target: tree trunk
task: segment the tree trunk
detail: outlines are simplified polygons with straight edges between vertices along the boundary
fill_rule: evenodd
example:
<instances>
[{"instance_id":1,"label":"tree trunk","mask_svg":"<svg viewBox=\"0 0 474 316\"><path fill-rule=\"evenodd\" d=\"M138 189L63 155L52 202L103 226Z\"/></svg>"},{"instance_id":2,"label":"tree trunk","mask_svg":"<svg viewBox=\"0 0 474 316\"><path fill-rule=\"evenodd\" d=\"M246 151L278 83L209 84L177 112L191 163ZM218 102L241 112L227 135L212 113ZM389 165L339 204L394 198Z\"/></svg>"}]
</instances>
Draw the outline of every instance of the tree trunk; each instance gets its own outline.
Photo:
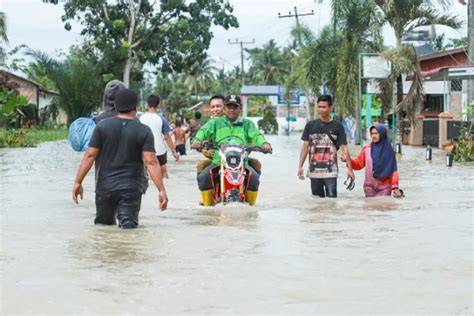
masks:
<instances>
[{"instance_id":1,"label":"tree trunk","mask_svg":"<svg viewBox=\"0 0 474 316\"><path fill-rule=\"evenodd\" d=\"M396 116L396 124L397 125L392 128L396 128L396 136L397 134L400 139L403 139L403 131L402 126L403 114L395 109L395 112L391 114ZM397 77L396 82L397 86L396 87L396 95L397 105L402 101L404 97L403 92L403 83L402 76L400 73Z\"/></svg>"},{"instance_id":2,"label":"tree trunk","mask_svg":"<svg viewBox=\"0 0 474 316\"><path fill-rule=\"evenodd\" d=\"M124 68L123 81L127 88L129 87L131 70L133 66L134 61L133 60L133 48L137 43L133 42L135 30L136 22L141 5L141 0L139 0L135 8L133 0L129 0L130 24L128 31L128 36L127 40L128 44L128 53L127 60L126 64Z\"/></svg>"},{"instance_id":3,"label":"tree trunk","mask_svg":"<svg viewBox=\"0 0 474 316\"><path fill-rule=\"evenodd\" d=\"M130 48L129 51L127 61L124 68L123 77L123 81L126 87L128 88L130 83L130 78L131 70L133 66L133 61L132 52Z\"/></svg>"}]
</instances>

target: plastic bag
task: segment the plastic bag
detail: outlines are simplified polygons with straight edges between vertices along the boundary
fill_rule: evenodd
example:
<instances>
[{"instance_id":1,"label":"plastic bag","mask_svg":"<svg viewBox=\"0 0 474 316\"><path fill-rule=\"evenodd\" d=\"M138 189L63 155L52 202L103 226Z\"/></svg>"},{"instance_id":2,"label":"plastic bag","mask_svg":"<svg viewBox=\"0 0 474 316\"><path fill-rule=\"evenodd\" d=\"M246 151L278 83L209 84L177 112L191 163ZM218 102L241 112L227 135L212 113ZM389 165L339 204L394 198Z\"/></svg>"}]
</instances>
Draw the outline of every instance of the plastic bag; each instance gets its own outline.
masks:
<instances>
[{"instance_id":1,"label":"plastic bag","mask_svg":"<svg viewBox=\"0 0 474 316\"><path fill-rule=\"evenodd\" d=\"M68 135L68 140L73 150L80 152L84 152L88 149L89 143L96 125L95 121L92 117L88 118L83 117L77 119L70 125Z\"/></svg>"}]
</instances>

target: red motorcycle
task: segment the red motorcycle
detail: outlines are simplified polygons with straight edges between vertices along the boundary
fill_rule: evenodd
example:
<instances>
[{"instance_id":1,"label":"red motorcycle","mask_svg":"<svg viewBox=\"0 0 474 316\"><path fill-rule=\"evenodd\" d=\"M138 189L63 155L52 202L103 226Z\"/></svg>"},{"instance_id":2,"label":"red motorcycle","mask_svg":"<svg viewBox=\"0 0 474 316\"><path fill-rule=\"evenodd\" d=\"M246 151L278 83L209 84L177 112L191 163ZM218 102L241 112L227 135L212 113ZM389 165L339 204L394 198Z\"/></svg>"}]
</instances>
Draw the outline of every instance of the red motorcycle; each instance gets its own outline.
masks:
<instances>
[{"instance_id":1,"label":"red motorcycle","mask_svg":"<svg viewBox=\"0 0 474 316\"><path fill-rule=\"evenodd\" d=\"M230 142L231 143L222 144L218 146L219 153L221 160L220 166L215 168L213 172L214 176L211 178L214 194L214 201L216 204L220 202L224 204L235 202L246 203L246 192L248 180L251 172L248 168L245 168L244 159L252 152L264 152L260 147L252 146L246 146ZM209 144L204 146L209 149L216 148ZM229 136L225 138L235 137L240 139L240 137L234 136Z\"/></svg>"}]
</instances>

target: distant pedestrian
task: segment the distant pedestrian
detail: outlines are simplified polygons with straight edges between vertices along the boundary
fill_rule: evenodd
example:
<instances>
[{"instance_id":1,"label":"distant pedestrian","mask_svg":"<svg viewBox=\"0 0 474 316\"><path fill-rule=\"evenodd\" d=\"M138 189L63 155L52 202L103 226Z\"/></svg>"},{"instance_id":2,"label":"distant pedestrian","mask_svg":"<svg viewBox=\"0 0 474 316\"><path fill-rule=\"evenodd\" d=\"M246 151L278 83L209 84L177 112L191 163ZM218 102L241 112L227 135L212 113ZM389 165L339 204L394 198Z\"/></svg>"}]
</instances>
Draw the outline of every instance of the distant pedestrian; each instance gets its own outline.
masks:
<instances>
[{"instance_id":1,"label":"distant pedestrian","mask_svg":"<svg viewBox=\"0 0 474 316\"><path fill-rule=\"evenodd\" d=\"M168 122L164 116L158 113L160 98L155 95L150 95L147 100L148 106L148 112L139 117L140 122L148 126L153 131L156 155L161 168L163 178L168 178L168 173L166 165L167 163L167 151L165 141L170 149L175 160L178 161L179 157L175 149L175 145L174 145L170 135L171 129L169 126Z\"/></svg>"},{"instance_id":2,"label":"distant pedestrian","mask_svg":"<svg viewBox=\"0 0 474 316\"><path fill-rule=\"evenodd\" d=\"M186 148L185 144L186 140L186 133L187 132L182 129L182 123L180 120L176 120L175 125L173 132L172 132L175 138L175 148L177 153L182 156L187 154L186 153Z\"/></svg>"},{"instance_id":3,"label":"distant pedestrian","mask_svg":"<svg viewBox=\"0 0 474 316\"><path fill-rule=\"evenodd\" d=\"M136 93L128 89L123 89L115 94L115 108L118 113L116 116L102 120L97 125L92 136L88 149L84 155L76 175L72 192L73 201L78 203L78 197L83 198L83 191L82 182L95 162L96 190L95 200L96 210L95 224L114 225L118 222L118 226L122 228L136 228L138 224L138 216L141 206L141 198L146 189L147 184L144 172L144 160L150 176L159 191L159 207L164 211L167 207L168 199L162 179L161 172L156 156L153 134L149 127L139 122L136 118L136 107L139 101Z\"/></svg>"},{"instance_id":4,"label":"distant pedestrian","mask_svg":"<svg viewBox=\"0 0 474 316\"><path fill-rule=\"evenodd\" d=\"M99 115L94 118L95 122L98 123L102 120L108 118L116 116L118 112L116 111L115 106L115 96L117 92L127 88L122 81L116 80L110 80L106 85L104 90L103 103L103 111Z\"/></svg>"}]
</instances>

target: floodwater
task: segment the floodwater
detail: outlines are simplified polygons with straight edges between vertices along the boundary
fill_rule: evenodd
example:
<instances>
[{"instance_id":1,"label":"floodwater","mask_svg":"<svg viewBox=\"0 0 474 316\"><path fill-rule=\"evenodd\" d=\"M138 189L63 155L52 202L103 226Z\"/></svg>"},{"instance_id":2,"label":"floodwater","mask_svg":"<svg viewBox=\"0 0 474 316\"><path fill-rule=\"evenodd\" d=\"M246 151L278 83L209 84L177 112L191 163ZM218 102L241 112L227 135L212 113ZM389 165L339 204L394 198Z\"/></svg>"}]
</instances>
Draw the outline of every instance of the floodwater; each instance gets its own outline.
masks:
<instances>
[{"instance_id":1,"label":"floodwater","mask_svg":"<svg viewBox=\"0 0 474 316\"><path fill-rule=\"evenodd\" d=\"M93 225L95 210L92 171L86 179L84 200L77 206L72 201L70 192L81 155L72 151L66 142L45 143L36 148L0 150L1 273L0 314L138 314L334 314L370 313L471 315L473 311L473 243L474 165L455 164L452 168L445 167L445 153L434 149L432 165L424 162L424 148L404 147L399 167L406 199L380 198L365 200L362 189L363 172L356 172L356 190L348 191L343 187L344 175L339 176L339 198L335 200L311 198L308 180L302 182L295 177L300 145L299 135L271 137L274 149L273 156L256 154L264 164L259 200L256 207L234 205L205 208L198 205L198 192L195 181L195 163L200 157L195 151L177 163L169 162L170 178L166 182L170 203L167 212L158 211L156 189L151 187L143 199L139 230L127 230ZM358 153L358 148L353 146L352 153Z\"/></svg>"}]
</instances>

